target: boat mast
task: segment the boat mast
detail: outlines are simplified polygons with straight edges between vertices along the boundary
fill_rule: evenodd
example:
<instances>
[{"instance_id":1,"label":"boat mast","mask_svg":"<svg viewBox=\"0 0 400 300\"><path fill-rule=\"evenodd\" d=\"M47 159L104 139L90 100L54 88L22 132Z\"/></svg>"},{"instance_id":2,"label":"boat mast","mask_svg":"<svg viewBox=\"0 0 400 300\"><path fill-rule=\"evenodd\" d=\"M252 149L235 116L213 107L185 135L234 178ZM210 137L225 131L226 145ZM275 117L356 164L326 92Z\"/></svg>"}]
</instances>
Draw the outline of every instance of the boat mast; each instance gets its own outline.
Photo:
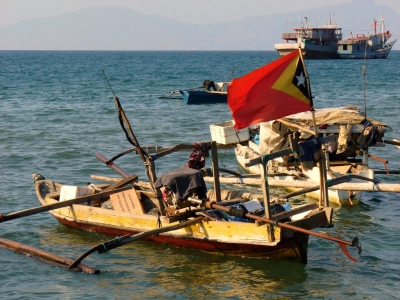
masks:
<instances>
[{"instance_id":1,"label":"boat mast","mask_svg":"<svg viewBox=\"0 0 400 300\"><path fill-rule=\"evenodd\" d=\"M367 117L366 100L366 74L367 60L367 56L366 52L367 46L365 48L365 60L364 65L362 68L363 79L364 87L364 118L366 121ZM368 148L364 151L363 152L363 156L362 160L363 164L363 170L367 170L368 168Z\"/></svg>"},{"instance_id":2,"label":"boat mast","mask_svg":"<svg viewBox=\"0 0 400 300\"><path fill-rule=\"evenodd\" d=\"M383 48L385 44L384 29L385 31L384 26L384 20L382 12L381 14L381 20L380 18L381 23L381 27L382 43Z\"/></svg>"},{"instance_id":3,"label":"boat mast","mask_svg":"<svg viewBox=\"0 0 400 300\"><path fill-rule=\"evenodd\" d=\"M325 154L326 153L324 149L323 150L324 154L320 159L319 163L320 181L320 196L319 205L329 207L328 187L327 182L327 166ZM300 58L304 67L305 76L307 84L308 93L310 97L312 100L312 96L309 78L304 59L301 52L301 50L299 47L299 52ZM313 121L314 129L314 134L317 139L319 135L318 132L318 128L316 124L315 114L315 110L314 107L311 107L311 113Z\"/></svg>"}]
</instances>

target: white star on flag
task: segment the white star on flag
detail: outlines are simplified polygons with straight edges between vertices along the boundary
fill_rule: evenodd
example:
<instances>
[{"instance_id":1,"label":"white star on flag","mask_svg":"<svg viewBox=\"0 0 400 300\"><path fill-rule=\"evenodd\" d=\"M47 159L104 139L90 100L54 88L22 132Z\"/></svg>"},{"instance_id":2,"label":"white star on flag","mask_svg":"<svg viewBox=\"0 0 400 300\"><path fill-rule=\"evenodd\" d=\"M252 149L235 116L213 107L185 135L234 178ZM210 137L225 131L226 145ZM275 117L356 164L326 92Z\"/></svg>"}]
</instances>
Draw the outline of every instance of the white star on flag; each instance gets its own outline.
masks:
<instances>
[{"instance_id":1,"label":"white star on flag","mask_svg":"<svg viewBox=\"0 0 400 300\"><path fill-rule=\"evenodd\" d=\"M303 85L304 87L305 85L305 76L304 78L302 71L299 76L296 76L296 77L298 81L297 86Z\"/></svg>"}]
</instances>

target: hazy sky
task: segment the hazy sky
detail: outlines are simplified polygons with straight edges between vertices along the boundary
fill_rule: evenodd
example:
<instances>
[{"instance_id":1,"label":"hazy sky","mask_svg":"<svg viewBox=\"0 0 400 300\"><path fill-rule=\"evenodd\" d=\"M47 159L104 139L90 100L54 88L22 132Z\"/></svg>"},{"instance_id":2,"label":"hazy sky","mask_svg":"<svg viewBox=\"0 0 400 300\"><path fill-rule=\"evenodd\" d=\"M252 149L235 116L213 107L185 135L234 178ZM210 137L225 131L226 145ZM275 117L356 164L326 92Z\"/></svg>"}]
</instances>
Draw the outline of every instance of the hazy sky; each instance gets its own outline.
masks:
<instances>
[{"instance_id":1,"label":"hazy sky","mask_svg":"<svg viewBox=\"0 0 400 300\"><path fill-rule=\"evenodd\" d=\"M156 14L165 16L175 20L190 23L211 23L231 21L236 21L246 16L261 15L268 15L270 14L305 10L316 7L332 5L349 2L353 0L237 0L0 0L0 28L25 20L54 16L79 10L86 7L105 6L117 6L126 7L146 15ZM400 0L374 0L377 5L384 4L400 14Z\"/></svg>"}]
</instances>

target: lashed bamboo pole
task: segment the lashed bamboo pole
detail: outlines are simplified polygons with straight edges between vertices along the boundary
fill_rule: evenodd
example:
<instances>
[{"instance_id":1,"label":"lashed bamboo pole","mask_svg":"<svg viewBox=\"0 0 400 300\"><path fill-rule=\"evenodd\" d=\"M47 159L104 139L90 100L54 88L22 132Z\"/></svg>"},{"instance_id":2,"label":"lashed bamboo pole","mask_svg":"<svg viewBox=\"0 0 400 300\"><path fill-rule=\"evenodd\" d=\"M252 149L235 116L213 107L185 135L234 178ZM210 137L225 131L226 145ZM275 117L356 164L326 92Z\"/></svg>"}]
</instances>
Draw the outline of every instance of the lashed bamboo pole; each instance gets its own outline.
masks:
<instances>
[{"instance_id":1,"label":"lashed bamboo pole","mask_svg":"<svg viewBox=\"0 0 400 300\"><path fill-rule=\"evenodd\" d=\"M329 187L329 189L334 190L345 190L358 191L381 192L387 192L400 193L400 184L380 183L376 183L368 182L370 183L356 182L350 182L348 183L343 183L333 186ZM316 181L280 180L269 179L268 182L269 186L279 187L302 188L310 188L319 185L319 182ZM238 184L261 185L263 180L252 178L228 178L220 177L220 182L226 184ZM212 182L213 179L209 177L205 177L205 182Z\"/></svg>"},{"instance_id":2,"label":"lashed bamboo pole","mask_svg":"<svg viewBox=\"0 0 400 300\"><path fill-rule=\"evenodd\" d=\"M99 274L100 270L88 266L81 263L77 264L71 270L69 267L73 262L73 260L64 257L56 254L52 253L30 246L21 243L6 239L0 237L0 247L11 250L13 250L18 253L22 253L37 258L41 261L52 264L55 264L59 266L73 271L82 272L93 274Z\"/></svg>"}]
</instances>

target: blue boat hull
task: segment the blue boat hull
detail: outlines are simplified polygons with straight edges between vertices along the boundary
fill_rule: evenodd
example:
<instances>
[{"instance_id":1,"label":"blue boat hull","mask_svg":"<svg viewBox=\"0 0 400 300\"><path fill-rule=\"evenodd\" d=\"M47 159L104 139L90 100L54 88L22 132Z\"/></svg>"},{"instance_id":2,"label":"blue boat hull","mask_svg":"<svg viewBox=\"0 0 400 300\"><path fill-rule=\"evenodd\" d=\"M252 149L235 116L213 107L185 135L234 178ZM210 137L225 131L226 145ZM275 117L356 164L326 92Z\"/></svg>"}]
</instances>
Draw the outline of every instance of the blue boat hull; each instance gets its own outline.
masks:
<instances>
[{"instance_id":1,"label":"blue boat hull","mask_svg":"<svg viewBox=\"0 0 400 300\"><path fill-rule=\"evenodd\" d=\"M386 49L382 51L345 51L347 50L338 51L340 58L345 59L347 58L352 59L386 59L389 55L391 50L391 46L389 49Z\"/></svg>"},{"instance_id":2,"label":"blue boat hull","mask_svg":"<svg viewBox=\"0 0 400 300\"><path fill-rule=\"evenodd\" d=\"M387 59L393 47L397 40L395 40L390 43L387 44L382 47L373 49L367 46L367 43L356 45L358 44L352 45L350 50L339 50L337 51L340 57L346 59L346 58L355 59Z\"/></svg>"},{"instance_id":3,"label":"blue boat hull","mask_svg":"<svg viewBox=\"0 0 400 300\"><path fill-rule=\"evenodd\" d=\"M183 91L178 91L182 94L184 102L187 104L205 104L226 103L227 101L227 93L225 92L215 92L203 90L181 90Z\"/></svg>"}]
</instances>

